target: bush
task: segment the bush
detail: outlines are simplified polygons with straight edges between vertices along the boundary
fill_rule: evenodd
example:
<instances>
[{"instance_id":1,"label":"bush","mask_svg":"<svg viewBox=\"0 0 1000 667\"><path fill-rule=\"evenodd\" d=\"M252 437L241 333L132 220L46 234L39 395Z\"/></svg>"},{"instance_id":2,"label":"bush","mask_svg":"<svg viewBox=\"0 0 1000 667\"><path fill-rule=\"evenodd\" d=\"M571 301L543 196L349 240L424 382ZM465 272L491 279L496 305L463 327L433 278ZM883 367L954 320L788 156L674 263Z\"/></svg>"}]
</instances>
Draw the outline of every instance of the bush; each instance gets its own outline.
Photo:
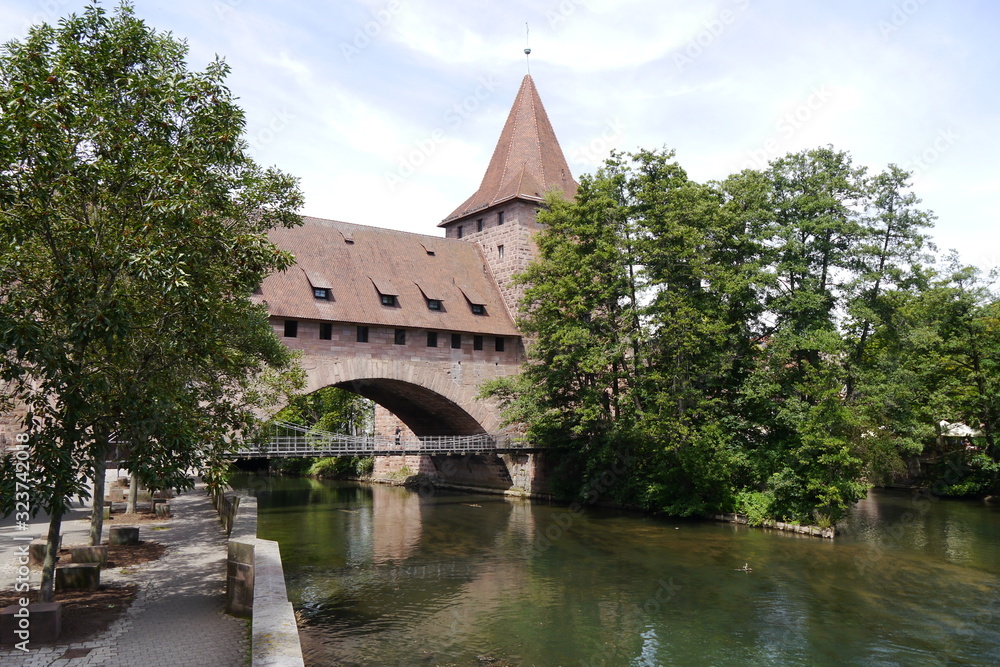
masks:
<instances>
[{"instance_id":1,"label":"bush","mask_svg":"<svg viewBox=\"0 0 1000 667\"><path fill-rule=\"evenodd\" d=\"M351 460L354 462L354 468L355 474L359 477L365 477L369 476L373 473L375 460L374 457L355 457Z\"/></svg>"},{"instance_id":2,"label":"bush","mask_svg":"<svg viewBox=\"0 0 1000 667\"><path fill-rule=\"evenodd\" d=\"M752 526L760 526L767 520L772 519L773 507L773 498L769 494L758 491L741 491L736 493L735 502L735 512L746 515L748 524Z\"/></svg>"},{"instance_id":3,"label":"bush","mask_svg":"<svg viewBox=\"0 0 1000 667\"><path fill-rule=\"evenodd\" d=\"M315 460L307 473L311 476L323 478L336 478L343 477L349 472L351 459L344 457L328 457Z\"/></svg>"}]
</instances>

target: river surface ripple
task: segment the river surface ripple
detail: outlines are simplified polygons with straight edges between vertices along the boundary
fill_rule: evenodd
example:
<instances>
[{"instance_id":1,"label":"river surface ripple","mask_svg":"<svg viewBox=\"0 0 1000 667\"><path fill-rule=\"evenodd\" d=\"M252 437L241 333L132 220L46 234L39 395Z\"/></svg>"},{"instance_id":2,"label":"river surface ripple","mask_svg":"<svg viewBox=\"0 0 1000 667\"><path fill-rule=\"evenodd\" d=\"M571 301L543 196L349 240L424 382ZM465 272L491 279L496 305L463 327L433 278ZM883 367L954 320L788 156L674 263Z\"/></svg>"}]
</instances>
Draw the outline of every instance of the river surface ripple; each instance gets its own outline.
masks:
<instances>
[{"instance_id":1,"label":"river surface ripple","mask_svg":"<svg viewBox=\"0 0 1000 667\"><path fill-rule=\"evenodd\" d=\"M837 540L827 540L711 522L683 521L601 509L573 513L561 505L498 497L305 479L244 478L259 497L259 536L280 542L289 595L297 611L307 665L748 665L1000 665L1000 509L973 502L928 500L909 492L875 491L857 505Z\"/></svg>"}]
</instances>

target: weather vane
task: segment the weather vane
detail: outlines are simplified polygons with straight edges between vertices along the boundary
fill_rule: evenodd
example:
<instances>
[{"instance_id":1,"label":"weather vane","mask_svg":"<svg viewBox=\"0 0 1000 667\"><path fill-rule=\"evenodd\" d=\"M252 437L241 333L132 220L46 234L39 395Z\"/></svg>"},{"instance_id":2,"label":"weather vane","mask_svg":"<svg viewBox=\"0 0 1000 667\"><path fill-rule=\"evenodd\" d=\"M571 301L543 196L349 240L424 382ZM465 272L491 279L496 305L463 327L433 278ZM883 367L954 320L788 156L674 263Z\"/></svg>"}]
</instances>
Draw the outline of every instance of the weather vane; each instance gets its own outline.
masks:
<instances>
[{"instance_id":1,"label":"weather vane","mask_svg":"<svg viewBox=\"0 0 1000 667\"><path fill-rule=\"evenodd\" d=\"M526 58L527 73L530 75L530 55L531 51L529 37L530 39L530 32L529 27L526 21L526 47L524 51Z\"/></svg>"}]
</instances>

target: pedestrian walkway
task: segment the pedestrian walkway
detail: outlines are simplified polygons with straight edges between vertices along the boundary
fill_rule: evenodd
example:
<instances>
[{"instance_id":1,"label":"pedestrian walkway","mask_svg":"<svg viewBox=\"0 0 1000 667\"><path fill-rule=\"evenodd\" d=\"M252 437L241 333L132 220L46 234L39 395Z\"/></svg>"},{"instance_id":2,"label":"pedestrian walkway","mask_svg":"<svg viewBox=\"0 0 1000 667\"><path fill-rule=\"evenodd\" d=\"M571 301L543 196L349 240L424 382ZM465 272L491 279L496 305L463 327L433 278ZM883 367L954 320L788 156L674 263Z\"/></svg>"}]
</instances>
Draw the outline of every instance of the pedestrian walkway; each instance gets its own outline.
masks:
<instances>
[{"instance_id":1,"label":"pedestrian walkway","mask_svg":"<svg viewBox=\"0 0 1000 667\"><path fill-rule=\"evenodd\" d=\"M224 614L227 542L220 520L200 483L196 488L171 500L173 519L163 525L170 528L153 531L154 524L141 524L140 539L159 542L167 546L167 551L159 560L143 564L132 575L113 569L102 571L102 583L130 581L140 584L140 590L130 609L104 633L84 643L35 645L28 654L14 650L0 650L0 665L59 666L143 667L149 665L171 665L225 667L247 665L250 654L248 621ZM77 510L63 526L63 544L85 543L88 523ZM70 656L91 649L84 656L63 658L69 649L80 649ZM33 578L33 587L37 588L37 573ZM10 578L3 573L4 586Z\"/></svg>"}]
</instances>

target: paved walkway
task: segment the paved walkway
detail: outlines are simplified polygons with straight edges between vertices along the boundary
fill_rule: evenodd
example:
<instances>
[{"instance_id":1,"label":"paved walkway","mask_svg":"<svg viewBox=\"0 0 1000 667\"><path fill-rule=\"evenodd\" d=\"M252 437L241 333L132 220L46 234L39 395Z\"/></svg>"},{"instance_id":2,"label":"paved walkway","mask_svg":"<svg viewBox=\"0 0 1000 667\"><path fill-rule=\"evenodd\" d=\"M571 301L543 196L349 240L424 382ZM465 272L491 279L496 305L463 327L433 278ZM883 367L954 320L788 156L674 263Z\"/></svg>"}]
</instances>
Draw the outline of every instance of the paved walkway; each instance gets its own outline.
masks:
<instances>
[{"instance_id":1,"label":"paved walkway","mask_svg":"<svg viewBox=\"0 0 1000 667\"><path fill-rule=\"evenodd\" d=\"M102 582L134 581L140 584L140 591L128 612L101 635L83 643L34 645L28 654L14 650L0 650L0 665L51 666L151 667L155 665L173 665L223 667L248 665L250 653L248 621L224 615L226 538L217 515L201 483L195 490L182 494L171 501L173 520L163 524L141 524L140 539L156 541L166 545L168 550L159 560L141 565L136 573L126 574L112 568L102 572ZM89 523L84 515L90 510L76 509L63 524L63 545L86 543ZM0 528L0 584L6 589L13 581L12 528ZM69 649L91 649L84 657L63 658ZM32 587L37 590L39 573L33 573ZM32 531L44 533L44 528L33 524ZM167 525L169 529L153 530L155 525Z\"/></svg>"}]
</instances>

